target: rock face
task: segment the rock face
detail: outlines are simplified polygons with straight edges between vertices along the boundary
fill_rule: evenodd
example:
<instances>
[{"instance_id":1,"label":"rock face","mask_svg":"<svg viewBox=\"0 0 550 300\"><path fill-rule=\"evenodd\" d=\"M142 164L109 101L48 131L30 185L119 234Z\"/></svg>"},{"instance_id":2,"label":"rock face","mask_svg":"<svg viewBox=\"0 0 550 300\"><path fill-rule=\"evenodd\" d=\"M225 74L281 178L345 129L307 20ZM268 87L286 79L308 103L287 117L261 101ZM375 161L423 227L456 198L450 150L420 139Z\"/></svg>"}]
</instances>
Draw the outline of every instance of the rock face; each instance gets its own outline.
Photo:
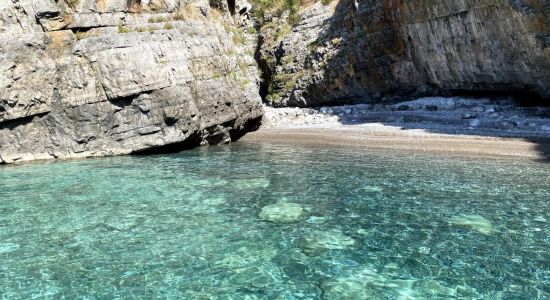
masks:
<instances>
[{"instance_id":1,"label":"rock face","mask_svg":"<svg viewBox=\"0 0 550 300\"><path fill-rule=\"evenodd\" d=\"M98 156L133 153L155 149L160 151L170 147L177 149L201 144L226 142L238 138L248 130L254 129L263 113L258 92L258 71L252 54L254 45L248 45L230 15L210 8L209 3L198 0L191 3L177 0L164 1L76 0L0 0L0 151L0 164L38 159Z\"/></svg>"},{"instance_id":2,"label":"rock face","mask_svg":"<svg viewBox=\"0 0 550 300\"><path fill-rule=\"evenodd\" d=\"M261 31L264 43L261 50L262 64L270 85L263 88L270 102L276 106L313 106L372 101L389 101L398 96L414 97L467 91L496 92L519 92L548 100L550 96L550 0L450 0L402 1L388 0L360 1L342 0L329 5L316 3L302 10L300 23L290 30L283 30L286 20L274 18Z\"/></svg>"}]
</instances>

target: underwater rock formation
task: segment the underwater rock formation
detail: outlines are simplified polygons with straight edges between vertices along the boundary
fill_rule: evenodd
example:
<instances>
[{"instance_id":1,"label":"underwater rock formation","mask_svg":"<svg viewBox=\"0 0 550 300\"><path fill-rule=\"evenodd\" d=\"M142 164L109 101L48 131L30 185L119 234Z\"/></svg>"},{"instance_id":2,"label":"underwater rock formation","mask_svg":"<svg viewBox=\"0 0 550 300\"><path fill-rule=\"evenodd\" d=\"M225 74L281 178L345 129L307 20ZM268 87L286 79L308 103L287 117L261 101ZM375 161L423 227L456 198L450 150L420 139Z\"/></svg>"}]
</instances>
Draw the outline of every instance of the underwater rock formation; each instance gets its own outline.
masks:
<instances>
[{"instance_id":1,"label":"underwater rock formation","mask_svg":"<svg viewBox=\"0 0 550 300\"><path fill-rule=\"evenodd\" d=\"M260 219L261 219L276 223L288 223L295 222L301 219L305 215L305 210L303 206L299 204L295 203L277 203L263 207L259 215Z\"/></svg>"},{"instance_id":2,"label":"underwater rock formation","mask_svg":"<svg viewBox=\"0 0 550 300\"><path fill-rule=\"evenodd\" d=\"M454 226L467 227L473 230L486 235L490 235L497 231L496 230L490 221L483 217L478 215L462 215L458 216L455 216L449 219L448 223Z\"/></svg>"},{"instance_id":3,"label":"underwater rock formation","mask_svg":"<svg viewBox=\"0 0 550 300\"><path fill-rule=\"evenodd\" d=\"M335 229L327 231L319 231L310 233L308 236L305 236L301 246L304 252L309 255L315 255L323 252L327 250L340 250L347 249L355 245L356 241L352 238L346 235L342 231Z\"/></svg>"}]
</instances>

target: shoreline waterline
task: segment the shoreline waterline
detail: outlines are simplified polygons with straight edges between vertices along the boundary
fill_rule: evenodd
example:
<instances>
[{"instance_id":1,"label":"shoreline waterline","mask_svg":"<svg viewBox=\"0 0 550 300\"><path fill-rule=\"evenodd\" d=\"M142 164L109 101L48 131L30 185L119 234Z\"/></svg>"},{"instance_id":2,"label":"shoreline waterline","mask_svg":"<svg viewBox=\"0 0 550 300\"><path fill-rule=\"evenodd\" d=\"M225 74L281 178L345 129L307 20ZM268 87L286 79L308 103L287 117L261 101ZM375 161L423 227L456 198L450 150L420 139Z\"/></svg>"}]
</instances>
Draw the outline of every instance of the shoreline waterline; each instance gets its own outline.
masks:
<instances>
[{"instance_id":1,"label":"shoreline waterline","mask_svg":"<svg viewBox=\"0 0 550 300\"><path fill-rule=\"evenodd\" d=\"M536 160L548 158L544 153L550 152L550 139L530 140L526 138L511 138L491 137L475 135L458 135L431 133L420 129L402 129L397 127L374 123L363 125L319 126L312 126L276 128L262 128L255 132L251 132L239 141L246 143L254 143L258 142L279 144L322 145L365 148L365 149L433 153L486 158L523 158Z\"/></svg>"}]
</instances>

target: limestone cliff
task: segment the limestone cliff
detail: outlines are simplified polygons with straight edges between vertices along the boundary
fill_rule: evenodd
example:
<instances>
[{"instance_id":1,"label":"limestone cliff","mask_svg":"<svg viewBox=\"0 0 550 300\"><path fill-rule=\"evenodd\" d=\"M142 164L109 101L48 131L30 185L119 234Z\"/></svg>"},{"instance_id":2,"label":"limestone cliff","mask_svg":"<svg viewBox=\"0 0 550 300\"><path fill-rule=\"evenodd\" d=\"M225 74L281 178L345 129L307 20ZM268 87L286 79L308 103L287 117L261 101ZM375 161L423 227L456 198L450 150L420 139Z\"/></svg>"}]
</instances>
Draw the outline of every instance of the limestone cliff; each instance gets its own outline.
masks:
<instances>
[{"instance_id":1,"label":"limestone cliff","mask_svg":"<svg viewBox=\"0 0 550 300\"><path fill-rule=\"evenodd\" d=\"M342 0L307 5L300 10L297 26L289 26L288 14L278 17L268 16L262 20L261 34L263 43L260 56L268 84L264 88L268 101L276 106L313 106L354 102L389 101L396 97L446 94L457 92L517 92L548 100L550 96L550 0L417 0L413 1L391 0Z\"/></svg>"},{"instance_id":2,"label":"limestone cliff","mask_svg":"<svg viewBox=\"0 0 550 300\"><path fill-rule=\"evenodd\" d=\"M262 114L261 100L258 94L258 71L253 57L254 45L249 45L242 31L236 27L226 5L219 7L226 10L211 9L209 3L198 0L191 3L177 0L161 1L151 0L0 0L0 144L0 163L64 157L83 157L133 153L166 147L181 148L200 144L225 142L237 138L255 126Z\"/></svg>"},{"instance_id":3,"label":"limestone cliff","mask_svg":"<svg viewBox=\"0 0 550 300\"><path fill-rule=\"evenodd\" d=\"M279 0L279 8L292 7L284 13L275 15L251 11L257 22L256 30L250 27L250 5L241 0L0 0L0 164L38 159L97 156L181 149L200 144L225 142L236 139L257 126L263 113L259 94L260 76L257 64L262 68L263 83L261 93L274 106L315 106L356 102L391 102L394 98L476 91L529 93L546 101L550 98L550 0L417 0L320 0ZM273 2L253 0L259 4Z\"/></svg>"}]
</instances>

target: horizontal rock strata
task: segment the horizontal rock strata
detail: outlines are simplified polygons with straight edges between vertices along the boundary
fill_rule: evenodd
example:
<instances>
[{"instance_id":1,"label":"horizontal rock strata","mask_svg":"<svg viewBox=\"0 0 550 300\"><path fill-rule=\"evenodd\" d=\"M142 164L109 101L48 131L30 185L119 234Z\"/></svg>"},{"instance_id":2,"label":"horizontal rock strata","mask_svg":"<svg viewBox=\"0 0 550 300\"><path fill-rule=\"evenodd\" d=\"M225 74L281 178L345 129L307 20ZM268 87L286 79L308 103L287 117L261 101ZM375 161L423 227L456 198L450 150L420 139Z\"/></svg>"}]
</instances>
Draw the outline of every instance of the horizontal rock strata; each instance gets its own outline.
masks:
<instances>
[{"instance_id":1,"label":"horizontal rock strata","mask_svg":"<svg viewBox=\"0 0 550 300\"><path fill-rule=\"evenodd\" d=\"M47 0L0 0L0 137L0 163L8 163L40 159L98 156L133 153L172 146L181 148L200 144L226 142L237 138L255 126L263 113L257 89L259 76L252 53L239 32L233 29L233 19L222 12L210 8L207 2L160 1L80 0L51 1Z\"/></svg>"}]
</instances>

